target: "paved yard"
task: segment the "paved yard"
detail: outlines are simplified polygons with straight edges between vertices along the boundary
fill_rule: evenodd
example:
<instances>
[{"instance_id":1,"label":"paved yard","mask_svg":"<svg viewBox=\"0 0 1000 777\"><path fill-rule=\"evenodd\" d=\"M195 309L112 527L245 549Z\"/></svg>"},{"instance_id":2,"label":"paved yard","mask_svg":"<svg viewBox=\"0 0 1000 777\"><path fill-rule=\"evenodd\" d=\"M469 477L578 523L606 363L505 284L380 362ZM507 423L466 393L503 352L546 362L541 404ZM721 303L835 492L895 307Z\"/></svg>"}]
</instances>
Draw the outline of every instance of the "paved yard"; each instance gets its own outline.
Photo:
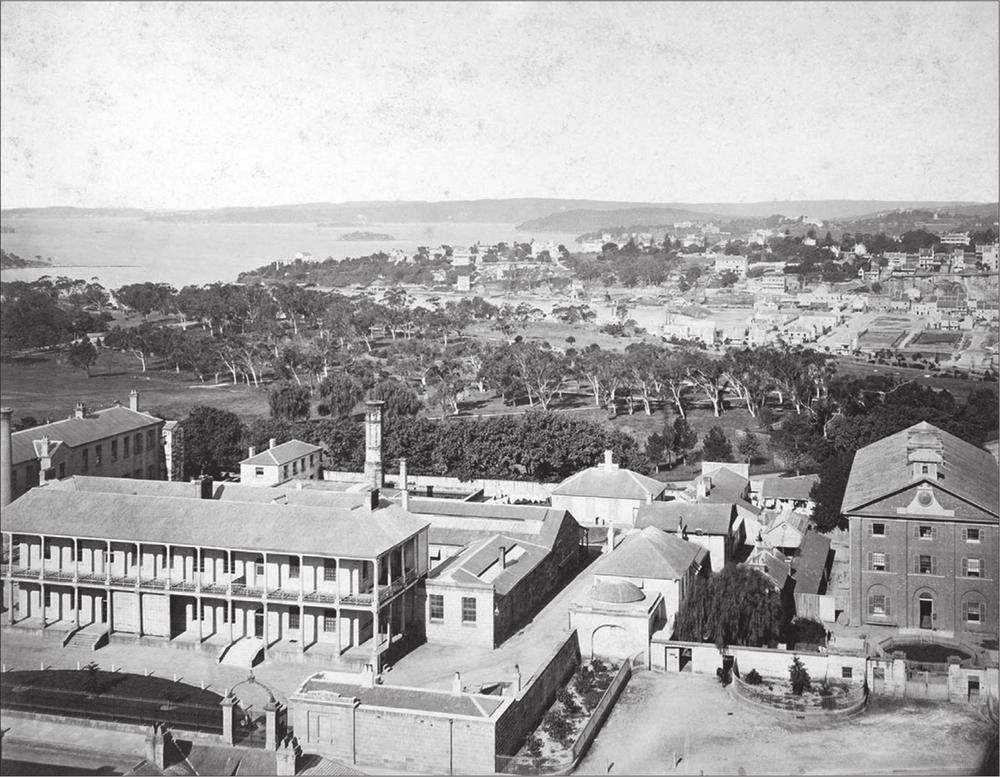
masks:
<instances>
[{"instance_id":1,"label":"paved yard","mask_svg":"<svg viewBox=\"0 0 1000 777\"><path fill-rule=\"evenodd\" d=\"M808 723L752 710L736 702L714 677L687 674L675 675L645 672L633 677L576 774L615 774L671 774L674 754L681 759L676 774L866 774L890 772L976 774L987 750L994 727L972 710L955 705L907 701L875 701L866 712L851 718ZM689 759L683 759L686 741L689 747Z\"/></svg>"}]
</instances>

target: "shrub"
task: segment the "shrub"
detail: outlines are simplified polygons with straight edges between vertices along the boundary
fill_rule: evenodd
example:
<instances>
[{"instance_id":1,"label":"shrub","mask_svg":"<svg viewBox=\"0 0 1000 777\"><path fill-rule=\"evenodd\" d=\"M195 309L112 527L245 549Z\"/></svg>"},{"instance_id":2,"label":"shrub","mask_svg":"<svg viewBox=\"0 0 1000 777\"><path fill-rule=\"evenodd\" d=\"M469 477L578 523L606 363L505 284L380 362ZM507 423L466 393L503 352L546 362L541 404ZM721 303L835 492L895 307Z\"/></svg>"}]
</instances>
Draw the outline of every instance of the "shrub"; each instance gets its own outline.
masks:
<instances>
[{"instance_id":1,"label":"shrub","mask_svg":"<svg viewBox=\"0 0 1000 777\"><path fill-rule=\"evenodd\" d=\"M791 625L791 636L794 644L807 644L826 645L826 629L824 625L817 620L806 618L796 618Z\"/></svg>"},{"instance_id":2,"label":"shrub","mask_svg":"<svg viewBox=\"0 0 1000 777\"><path fill-rule=\"evenodd\" d=\"M820 705L822 709L828 710L832 710L836 708L836 701L832 695L822 696Z\"/></svg>"},{"instance_id":3,"label":"shrub","mask_svg":"<svg viewBox=\"0 0 1000 777\"><path fill-rule=\"evenodd\" d=\"M759 673L755 669L751 669L746 675L743 679L747 684L752 685L759 685L762 683L762 679Z\"/></svg>"},{"instance_id":4,"label":"shrub","mask_svg":"<svg viewBox=\"0 0 1000 777\"><path fill-rule=\"evenodd\" d=\"M590 667L594 674L603 674L610 671L610 667L598 658L594 658L590 663Z\"/></svg>"},{"instance_id":5,"label":"shrub","mask_svg":"<svg viewBox=\"0 0 1000 777\"><path fill-rule=\"evenodd\" d=\"M556 698L569 715L576 715L582 710L574 695L568 688L564 687L557 691Z\"/></svg>"},{"instance_id":6,"label":"shrub","mask_svg":"<svg viewBox=\"0 0 1000 777\"><path fill-rule=\"evenodd\" d=\"M810 689L811 679L808 672L798 656L794 656L789 669L789 675L793 694L800 695L806 690Z\"/></svg>"},{"instance_id":7,"label":"shrub","mask_svg":"<svg viewBox=\"0 0 1000 777\"><path fill-rule=\"evenodd\" d=\"M573 685L575 689L581 697L586 697L587 693L593 689L595 684L595 679L592 671L587 666L582 666L573 679Z\"/></svg>"},{"instance_id":8,"label":"shrub","mask_svg":"<svg viewBox=\"0 0 1000 777\"><path fill-rule=\"evenodd\" d=\"M536 758L540 756L542 751L542 740L536 734L532 733L526 738L524 746L527 753L531 756Z\"/></svg>"},{"instance_id":9,"label":"shrub","mask_svg":"<svg viewBox=\"0 0 1000 777\"><path fill-rule=\"evenodd\" d=\"M724 667L718 667L716 673L723 687L727 686L731 681L731 669Z\"/></svg>"},{"instance_id":10,"label":"shrub","mask_svg":"<svg viewBox=\"0 0 1000 777\"><path fill-rule=\"evenodd\" d=\"M571 743L575 728L573 722L568 719L563 711L555 708L553 708L547 713L543 722L543 729L550 737L564 747L568 747Z\"/></svg>"}]
</instances>

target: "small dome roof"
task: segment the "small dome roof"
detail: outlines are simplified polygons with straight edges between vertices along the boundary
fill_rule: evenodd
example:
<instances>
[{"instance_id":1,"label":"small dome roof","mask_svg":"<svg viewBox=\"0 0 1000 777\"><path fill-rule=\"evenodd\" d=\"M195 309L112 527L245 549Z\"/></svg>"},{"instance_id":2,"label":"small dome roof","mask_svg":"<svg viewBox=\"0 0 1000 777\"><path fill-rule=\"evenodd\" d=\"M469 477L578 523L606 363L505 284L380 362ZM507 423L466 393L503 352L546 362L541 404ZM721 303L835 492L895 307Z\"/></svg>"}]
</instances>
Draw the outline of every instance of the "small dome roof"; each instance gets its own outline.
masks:
<instances>
[{"instance_id":1,"label":"small dome roof","mask_svg":"<svg viewBox=\"0 0 1000 777\"><path fill-rule=\"evenodd\" d=\"M630 582L622 580L599 580L594 585L591 592L592 598L597 601L621 604L641 601L645 598L643 593L637 586Z\"/></svg>"}]
</instances>

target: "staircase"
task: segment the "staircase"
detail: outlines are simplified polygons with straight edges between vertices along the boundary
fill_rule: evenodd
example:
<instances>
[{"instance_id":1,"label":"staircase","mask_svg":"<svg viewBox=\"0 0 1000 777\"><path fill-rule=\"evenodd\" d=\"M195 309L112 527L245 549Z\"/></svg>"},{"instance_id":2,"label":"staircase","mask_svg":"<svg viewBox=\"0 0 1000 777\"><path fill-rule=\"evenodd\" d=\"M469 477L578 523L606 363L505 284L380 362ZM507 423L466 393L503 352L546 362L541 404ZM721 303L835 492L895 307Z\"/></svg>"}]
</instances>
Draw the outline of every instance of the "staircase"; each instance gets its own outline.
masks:
<instances>
[{"instance_id":1,"label":"staircase","mask_svg":"<svg viewBox=\"0 0 1000 777\"><path fill-rule=\"evenodd\" d=\"M84 649L88 650L95 651L99 648L102 642L106 640L107 632L103 630L82 628L73 632L63 641L63 647Z\"/></svg>"},{"instance_id":2,"label":"staircase","mask_svg":"<svg viewBox=\"0 0 1000 777\"><path fill-rule=\"evenodd\" d=\"M245 637L235 641L221 651L218 657L218 663L247 668L252 668L254 660L264 647L263 639Z\"/></svg>"}]
</instances>

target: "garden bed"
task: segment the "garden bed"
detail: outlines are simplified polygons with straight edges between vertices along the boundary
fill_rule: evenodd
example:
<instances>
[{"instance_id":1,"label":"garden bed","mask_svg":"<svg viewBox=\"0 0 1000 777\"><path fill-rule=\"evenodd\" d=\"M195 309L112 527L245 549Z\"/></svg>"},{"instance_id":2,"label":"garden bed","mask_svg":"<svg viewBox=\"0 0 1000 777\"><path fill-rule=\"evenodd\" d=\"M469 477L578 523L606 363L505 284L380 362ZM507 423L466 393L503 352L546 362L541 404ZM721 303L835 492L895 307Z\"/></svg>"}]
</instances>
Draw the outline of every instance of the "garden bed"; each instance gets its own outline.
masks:
<instances>
[{"instance_id":1,"label":"garden bed","mask_svg":"<svg viewBox=\"0 0 1000 777\"><path fill-rule=\"evenodd\" d=\"M824 682L814 682L800 694L794 694L790 679L762 677L760 684L752 684L745 679L735 678L737 693L752 701L782 710L797 712L813 712L839 710L850 708L859 701L859 687L840 683Z\"/></svg>"},{"instance_id":2,"label":"garden bed","mask_svg":"<svg viewBox=\"0 0 1000 777\"><path fill-rule=\"evenodd\" d=\"M534 770L542 771L547 766L554 768L567 765L572 761L574 744L620 670L620 665L607 662L595 658L580 665L565 686L560 689L537 729L529 736L513 761L531 763Z\"/></svg>"}]
</instances>

